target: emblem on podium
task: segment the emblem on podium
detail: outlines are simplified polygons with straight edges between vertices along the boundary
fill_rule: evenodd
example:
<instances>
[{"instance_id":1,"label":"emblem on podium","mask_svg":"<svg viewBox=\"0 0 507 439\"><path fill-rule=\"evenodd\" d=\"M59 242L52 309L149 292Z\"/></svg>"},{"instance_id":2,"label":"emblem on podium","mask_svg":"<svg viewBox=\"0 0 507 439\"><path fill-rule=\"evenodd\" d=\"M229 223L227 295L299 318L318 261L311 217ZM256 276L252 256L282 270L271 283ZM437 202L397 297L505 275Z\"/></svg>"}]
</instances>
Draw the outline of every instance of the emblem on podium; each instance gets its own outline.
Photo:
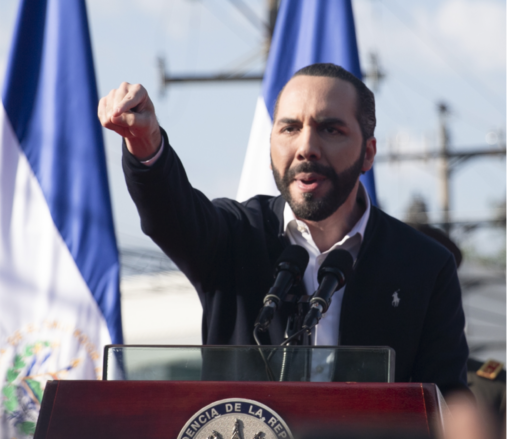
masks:
<instances>
[{"instance_id":1,"label":"emblem on podium","mask_svg":"<svg viewBox=\"0 0 507 439\"><path fill-rule=\"evenodd\" d=\"M292 439L292 435L287 425L279 415L267 406L256 401L238 398L234 398L217 401L201 409L187 422L178 435L178 439Z\"/></svg>"}]
</instances>

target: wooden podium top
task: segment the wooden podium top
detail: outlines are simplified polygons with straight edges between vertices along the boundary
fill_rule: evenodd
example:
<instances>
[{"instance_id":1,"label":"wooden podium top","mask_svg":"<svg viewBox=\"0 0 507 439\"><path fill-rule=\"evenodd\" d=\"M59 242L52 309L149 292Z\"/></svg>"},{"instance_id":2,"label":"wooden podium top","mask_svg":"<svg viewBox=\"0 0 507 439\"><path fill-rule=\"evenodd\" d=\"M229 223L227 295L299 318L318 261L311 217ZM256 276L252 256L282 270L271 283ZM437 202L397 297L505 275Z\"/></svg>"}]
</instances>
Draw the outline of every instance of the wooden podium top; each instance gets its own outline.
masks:
<instances>
[{"instance_id":1,"label":"wooden podium top","mask_svg":"<svg viewBox=\"0 0 507 439\"><path fill-rule=\"evenodd\" d=\"M404 383L389 384L363 383L231 382L144 381L49 381L46 387L34 439L69 439L100 438L145 439L165 438L176 439L184 426L199 410L216 401L231 398L254 400L267 406L278 414L286 423L295 436L320 428L346 428L358 424L365 428L378 429L384 428L411 431L419 437L428 437L436 432L439 416L438 390L434 384Z\"/></svg>"}]
</instances>

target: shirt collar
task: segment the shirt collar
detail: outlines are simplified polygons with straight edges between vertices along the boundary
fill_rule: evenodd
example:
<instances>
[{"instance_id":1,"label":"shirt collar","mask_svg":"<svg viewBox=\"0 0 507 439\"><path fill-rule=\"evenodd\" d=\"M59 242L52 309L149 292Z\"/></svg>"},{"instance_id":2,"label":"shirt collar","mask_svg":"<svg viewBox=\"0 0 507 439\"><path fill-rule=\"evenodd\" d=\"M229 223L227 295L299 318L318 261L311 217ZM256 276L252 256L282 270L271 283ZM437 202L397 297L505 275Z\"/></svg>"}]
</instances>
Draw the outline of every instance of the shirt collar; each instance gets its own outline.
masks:
<instances>
[{"instance_id":1,"label":"shirt collar","mask_svg":"<svg viewBox=\"0 0 507 439\"><path fill-rule=\"evenodd\" d=\"M362 216L350 231L346 235L342 241L357 234L363 239L370 214L371 208L371 202L369 196L362 183L363 182L359 182L359 186L357 196L358 201L365 204L366 208ZM298 230L301 228L308 230L306 224L302 221L297 219L294 214L288 203L286 201L283 214L284 222L284 232L286 233L289 226L293 221Z\"/></svg>"}]
</instances>

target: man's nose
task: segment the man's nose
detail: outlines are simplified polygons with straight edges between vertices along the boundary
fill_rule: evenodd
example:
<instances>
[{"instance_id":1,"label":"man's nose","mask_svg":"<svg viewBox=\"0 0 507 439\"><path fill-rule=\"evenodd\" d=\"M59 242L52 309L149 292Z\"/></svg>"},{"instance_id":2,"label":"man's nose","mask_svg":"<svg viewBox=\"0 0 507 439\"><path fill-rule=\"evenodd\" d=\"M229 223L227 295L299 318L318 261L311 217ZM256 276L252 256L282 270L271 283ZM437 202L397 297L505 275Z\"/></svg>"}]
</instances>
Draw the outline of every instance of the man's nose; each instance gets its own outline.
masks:
<instances>
[{"instance_id":1,"label":"man's nose","mask_svg":"<svg viewBox=\"0 0 507 439\"><path fill-rule=\"evenodd\" d=\"M319 160L321 156L320 140L318 134L314 128L310 127L305 127L300 135L298 140L297 159L303 161L312 161Z\"/></svg>"}]
</instances>

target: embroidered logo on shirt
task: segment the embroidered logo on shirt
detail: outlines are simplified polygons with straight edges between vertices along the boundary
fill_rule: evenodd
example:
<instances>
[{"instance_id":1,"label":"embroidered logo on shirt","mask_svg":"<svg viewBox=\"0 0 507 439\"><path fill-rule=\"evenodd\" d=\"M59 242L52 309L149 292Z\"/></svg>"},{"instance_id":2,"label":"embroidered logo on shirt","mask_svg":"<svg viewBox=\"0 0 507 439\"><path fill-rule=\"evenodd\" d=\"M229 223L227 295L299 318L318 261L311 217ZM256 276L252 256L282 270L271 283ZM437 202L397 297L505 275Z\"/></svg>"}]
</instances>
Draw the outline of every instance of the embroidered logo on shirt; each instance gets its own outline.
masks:
<instances>
[{"instance_id":1,"label":"embroidered logo on shirt","mask_svg":"<svg viewBox=\"0 0 507 439\"><path fill-rule=\"evenodd\" d=\"M401 299L399 298L398 293L400 290L398 289L397 291L392 294L393 299L392 302L392 306L394 307L398 307L399 304Z\"/></svg>"}]
</instances>

